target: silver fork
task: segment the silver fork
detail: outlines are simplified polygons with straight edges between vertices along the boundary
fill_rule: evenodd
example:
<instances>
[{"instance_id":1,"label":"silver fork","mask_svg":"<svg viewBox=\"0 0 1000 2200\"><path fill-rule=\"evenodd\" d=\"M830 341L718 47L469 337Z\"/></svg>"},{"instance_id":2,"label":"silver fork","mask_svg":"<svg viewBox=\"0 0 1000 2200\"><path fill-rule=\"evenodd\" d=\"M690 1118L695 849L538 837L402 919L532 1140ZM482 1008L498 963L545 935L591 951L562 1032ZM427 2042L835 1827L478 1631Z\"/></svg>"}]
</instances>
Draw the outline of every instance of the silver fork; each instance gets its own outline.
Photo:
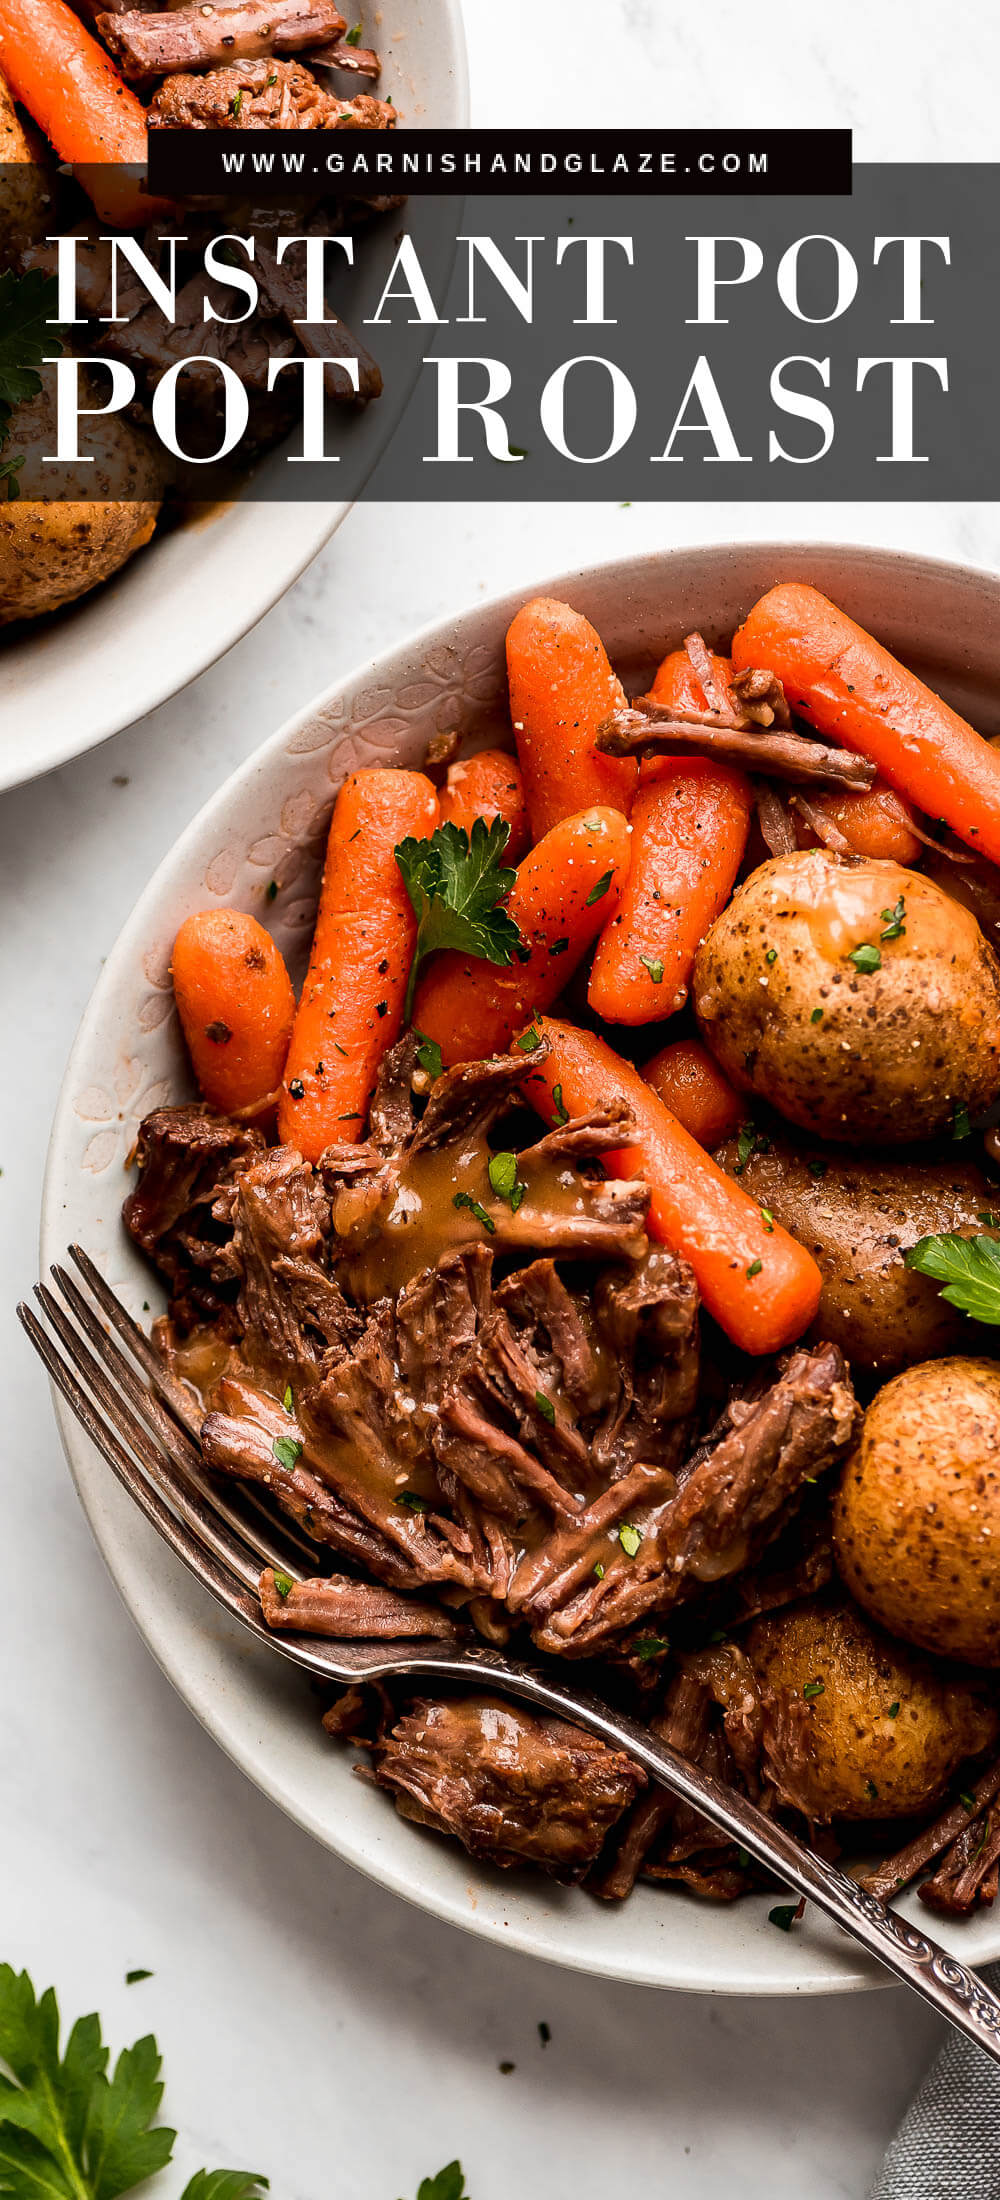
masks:
<instances>
[{"instance_id":1,"label":"silver fork","mask_svg":"<svg viewBox=\"0 0 1000 2200\"><path fill-rule=\"evenodd\" d=\"M319 1569L316 1547L248 1494L223 1495L203 1467L193 1401L162 1365L152 1346L82 1249L73 1245L69 1255L85 1288L60 1265L35 1290L45 1321L26 1303L18 1307L21 1322L59 1390L115 1475L163 1539L209 1592L250 1634L296 1666L329 1682L438 1678L487 1685L575 1723L626 1753L658 1783L698 1811L798 1894L813 1902L894 1975L1000 2063L1000 2002L977 1974L746 1800L625 1715L572 1685L482 1645L341 1643L271 1632L262 1618L256 1585L263 1565L275 1565L297 1581Z\"/></svg>"}]
</instances>

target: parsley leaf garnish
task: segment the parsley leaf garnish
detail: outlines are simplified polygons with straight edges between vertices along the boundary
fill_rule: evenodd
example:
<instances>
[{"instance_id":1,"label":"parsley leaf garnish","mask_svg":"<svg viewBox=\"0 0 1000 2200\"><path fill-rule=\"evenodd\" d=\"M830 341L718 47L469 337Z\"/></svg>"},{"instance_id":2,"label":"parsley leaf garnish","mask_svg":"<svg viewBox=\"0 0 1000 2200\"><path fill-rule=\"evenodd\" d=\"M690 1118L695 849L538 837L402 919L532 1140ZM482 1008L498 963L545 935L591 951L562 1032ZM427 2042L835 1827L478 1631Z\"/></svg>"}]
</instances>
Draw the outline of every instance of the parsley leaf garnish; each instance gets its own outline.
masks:
<instances>
[{"instance_id":1,"label":"parsley leaf garnish","mask_svg":"<svg viewBox=\"0 0 1000 2200\"><path fill-rule=\"evenodd\" d=\"M555 1424L556 1416L555 1407L551 1399L542 1391L536 1389L534 1396L534 1401L537 1409L545 1420L551 1425Z\"/></svg>"},{"instance_id":2,"label":"parsley leaf garnish","mask_svg":"<svg viewBox=\"0 0 1000 2200\"><path fill-rule=\"evenodd\" d=\"M291 1472L294 1468L303 1451L303 1445L301 1441L288 1437L281 1436L274 1439L272 1443L272 1452L279 1465L286 1471Z\"/></svg>"},{"instance_id":3,"label":"parsley leaf garnish","mask_svg":"<svg viewBox=\"0 0 1000 2200\"><path fill-rule=\"evenodd\" d=\"M654 985L659 985L663 982L664 968L662 957L651 957L641 954L639 958L640 964L645 967Z\"/></svg>"},{"instance_id":4,"label":"parsley leaf garnish","mask_svg":"<svg viewBox=\"0 0 1000 2200\"><path fill-rule=\"evenodd\" d=\"M500 965L509 965L522 937L516 924L498 904L511 892L517 874L500 863L510 835L509 821L497 816L488 827L483 819L475 818L470 834L449 820L426 839L407 838L397 845L394 855L419 924L404 1008L405 1020L410 1020L417 975L424 959L435 950L450 949Z\"/></svg>"},{"instance_id":5,"label":"parsley leaf garnish","mask_svg":"<svg viewBox=\"0 0 1000 2200\"><path fill-rule=\"evenodd\" d=\"M632 1523L623 1522L616 1532L620 1544L627 1556L633 1558L637 1555L642 1539L642 1531Z\"/></svg>"},{"instance_id":6,"label":"parsley leaf garnish","mask_svg":"<svg viewBox=\"0 0 1000 2200\"><path fill-rule=\"evenodd\" d=\"M439 1044L422 1033L418 1033L419 1042L416 1058L419 1065L432 1080L436 1081L443 1073L443 1061L441 1048Z\"/></svg>"},{"instance_id":7,"label":"parsley leaf garnish","mask_svg":"<svg viewBox=\"0 0 1000 2200\"><path fill-rule=\"evenodd\" d=\"M55 314L58 296L57 278L33 268L18 276L9 268L0 277L0 453L9 441L11 416L16 406L38 395L43 386L39 370L45 357L63 349L48 322ZM14 501L20 494L17 476L25 460L21 456L0 458L0 480L6 480L8 500Z\"/></svg>"},{"instance_id":8,"label":"parsley leaf garnish","mask_svg":"<svg viewBox=\"0 0 1000 2200\"><path fill-rule=\"evenodd\" d=\"M881 953L878 945L863 943L852 950L847 957L852 963L859 974L872 974L881 968Z\"/></svg>"},{"instance_id":9,"label":"parsley leaf garnish","mask_svg":"<svg viewBox=\"0 0 1000 2200\"><path fill-rule=\"evenodd\" d=\"M903 1255L906 1266L941 1283L941 1297L975 1320L990 1324L1000 1324L1000 1241L986 1236L963 1237L955 1232L923 1237Z\"/></svg>"},{"instance_id":10,"label":"parsley leaf garnish","mask_svg":"<svg viewBox=\"0 0 1000 2200\"><path fill-rule=\"evenodd\" d=\"M345 35L344 43L353 47L359 46L362 33L362 25L360 21L348 29Z\"/></svg>"},{"instance_id":11,"label":"parsley leaf garnish","mask_svg":"<svg viewBox=\"0 0 1000 2200\"><path fill-rule=\"evenodd\" d=\"M613 869L610 869L600 877L586 898L585 906L590 907L607 894L614 875Z\"/></svg>"},{"instance_id":12,"label":"parsley leaf garnish","mask_svg":"<svg viewBox=\"0 0 1000 2200\"><path fill-rule=\"evenodd\" d=\"M12 2075L0 2075L0 2189L13 2200L115 2200L160 2171L171 2159L176 2132L156 2120L162 2096L161 2060L156 2040L149 2034L121 2053L109 2075L109 2054L96 2013L78 2018L62 2048L58 2004L52 1987L37 1997L29 1975L0 1964L0 2061ZM182 2200L257 2200L267 2189L267 2179L247 2171L202 2169L187 2184ZM128 1984L153 1976L140 1969L126 1975Z\"/></svg>"},{"instance_id":13,"label":"parsley leaf garnish","mask_svg":"<svg viewBox=\"0 0 1000 2200\"><path fill-rule=\"evenodd\" d=\"M656 1635L637 1637L631 1645L631 1654L644 1662L666 1653L669 1648L668 1638Z\"/></svg>"}]
</instances>

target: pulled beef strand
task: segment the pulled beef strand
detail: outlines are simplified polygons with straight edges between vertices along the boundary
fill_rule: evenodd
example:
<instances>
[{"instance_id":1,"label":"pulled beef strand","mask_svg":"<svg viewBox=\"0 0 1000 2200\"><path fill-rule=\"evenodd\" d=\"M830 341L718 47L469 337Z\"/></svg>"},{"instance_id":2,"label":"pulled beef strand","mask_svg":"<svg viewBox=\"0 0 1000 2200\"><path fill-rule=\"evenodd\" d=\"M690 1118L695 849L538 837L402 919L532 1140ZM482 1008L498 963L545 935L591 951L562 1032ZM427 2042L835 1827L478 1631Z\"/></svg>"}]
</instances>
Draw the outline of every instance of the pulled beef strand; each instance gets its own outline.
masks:
<instances>
[{"instance_id":1,"label":"pulled beef strand","mask_svg":"<svg viewBox=\"0 0 1000 2200\"><path fill-rule=\"evenodd\" d=\"M644 695L608 717L599 729L595 745L602 753L646 759L666 752L707 754L760 775L805 784L813 783L868 790L876 777L874 764L857 755L786 730L758 730L752 725L730 724L713 712L679 712Z\"/></svg>"},{"instance_id":2,"label":"pulled beef strand","mask_svg":"<svg viewBox=\"0 0 1000 2200\"><path fill-rule=\"evenodd\" d=\"M853 1432L855 1404L839 1351L800 1348L731 1400L709 1435L697 1440L699 1297L687 1263L645 1236L646 1187L607 1183L599 1159L627 1135L628 1113L617 1107L563 1125L518 1152L518 1175L529 1187L516 1212L488 1184L489 1137L516 1099L530 1057L504 1058L425 1078L411 1033L385 1058L365 1143L329 1150L315 1171L294 1151L197 1107L155 1111L139 1134L140 1185L126 1205L128 1225L171 1287L170 1313L159 1334L174 1377L204 1386L203 1453L210 1469L263 1490L317 1545L357 1570L296 1582L264 1569L260 1602L269 1625L342 1639L453 1640L461 1624L494 1641L523 1626L546 1654L608 1658L646 1682L640 1627L681 1605L713 1610L726 1583L737 1585L776 1548L781 1579L755 1593L781 1598L805 1561L788 1539L805 1488L841 1455ZM404 1812L501 1864L529 1861L568 1879L599 1870L602 1891L619 1899L640 1872L728 1901L747 1883L735 1852L692 1813L647 1790L629 1761L566 1725L481 1698L395 1707L383 1696L371 1742L374 1776ZM803 1808L796 1752L802 1746L735 1647L682 1652L654 1721L699 1760L768 1807ZM326 1723L360 1738L367 1714L353 1690ZM609 1866L598 1862L613 1828L621 1834ZM426 1204L421 1228L393 1223Z\"/></svg>"},{"instance_id":3,"label":"pulled beef strand","mask_svg":"<svg viewBox=\"0 0 1000 2200\"><path fill-rule=\"evenodd\" d=\"M96 30L128 81L140 83L160 76L294 53L338 39L347 26L333 0L227 0L208 5L197 3L158 13L135 9L97 14Z\"/></svg>"},{"instance_id":4,"label":"pulled beef strand","mask_svg":"<svg viewBox=\"0 0 1000 2200\"><path fill-rule=\"evenodd\" d=\"M268 1567L261 1574L259 1588L263 1617L270 1628L300 1631L338 1640L407 1640L427 1637L450 1641L457 1639L453 1622L440 1607L405 1597L386 1588L345 1576L330 1576L289 1583Z\"/></svg>"},{"instance_id":5,"label":"pulled beef strand","mask_svg":"<svg viewBox=\"0 0 1000 2200\"><path fill-rule=\"evenodd\" d=\"M578 1879L597 1856L607 1832L645 1785L645 1774L624 1755L562 1720L529 1712L502 1699L484 1695L444 1702L418 1699L375 1748L375 1779L393 1792L400 1815L458 1838L471 1855L504 1867L534 1863L560 1879Z\"/></svg>"},{"instance_id":6,"label":"pulled beef strand","mask_svg":"<svg viewBox=\"0 0 1000 2200\"><path fill-rule=\"evenodd\" d=\"M961 1915L973 1907L976 1893L970 1868L980 1860L983 1874L990 1875L994 1867L993 1838L994 1806L1000 1793L1000 1758L983 1772L970 1790L971 1810L961 1798L949 1804L930 1825L920 1830L904 1848L889 1857L873 1871L859 1876L859 1884L883 1902L900 1892L936 1859L943 1859L934 1878L918 1891L930 1906ZM996 1886L987 1898L992 1901Z\"/></svg>"}]
</instances>

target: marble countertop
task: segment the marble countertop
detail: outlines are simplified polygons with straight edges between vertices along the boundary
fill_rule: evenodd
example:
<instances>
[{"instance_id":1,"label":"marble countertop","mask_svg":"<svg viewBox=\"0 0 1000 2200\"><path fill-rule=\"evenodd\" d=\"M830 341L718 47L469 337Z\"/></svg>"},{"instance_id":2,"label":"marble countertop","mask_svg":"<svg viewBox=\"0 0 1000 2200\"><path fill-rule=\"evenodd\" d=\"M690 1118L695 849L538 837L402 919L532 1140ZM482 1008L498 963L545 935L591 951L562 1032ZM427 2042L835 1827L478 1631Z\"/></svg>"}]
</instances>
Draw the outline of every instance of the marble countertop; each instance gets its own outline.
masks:
<instances>
[{"instance_id":1,"label":"marble countertop","mask_svg":"<svg viewBox=\"0 0 1000 2200\"><path fill-rule=\"evenodd\" d=\"M212 1746L141 1646L98 1560L63 1464L44 1383L12 1317L12 1300L35 1280L37 1212L49 1123L71 1038L102 959L151 870L200 803L279 721L336 673L447 607L632 548L758 536L869 540L994 562L998 516L992 507L630 507L372 507L355 511L319 560L255 633L183 695L97 752L0 800L0 952L9 1047L0 1106L0 1308L7 1381L3 1733L6 1805L0 1817L1 1955L56 1983L67 2015L98 2005L115 2046L154 2028L166 2055L168 2118L182 2133L165 2200L201 2162L259 2167L281 2200L409 2200L422 2177L459 2154L473 2200L591 2200L659 2193L689 2200L827 2200L860 2194L938 2035L933 2018L897 1991L796 2005L671 1997L575 1977L473 1941L369 1885L281 1817ZM503 11L469 0L476 120L544 120L546 64L568 115L627 121L640 83L643 115L660 120L856 121L861 154L941 158L966 150L979 118L986 143L989 68L950 84L930 6L888 4L910 57L910 114L886 114L881 84L863 62L871 10L846 0L823 35L784 0L758 6L748 55L745 11L729 0L671 23L652 0L516 0ZM722 97L718 52L735 54L736 107ZM980 54L1000 37L982 4ZM534 58L526 83L518 59L530 35ZM123 1974L138 1966L155 1975L128 1989ZM928 53L912 60L921 17Z\"/></svg>"}]
</instances>

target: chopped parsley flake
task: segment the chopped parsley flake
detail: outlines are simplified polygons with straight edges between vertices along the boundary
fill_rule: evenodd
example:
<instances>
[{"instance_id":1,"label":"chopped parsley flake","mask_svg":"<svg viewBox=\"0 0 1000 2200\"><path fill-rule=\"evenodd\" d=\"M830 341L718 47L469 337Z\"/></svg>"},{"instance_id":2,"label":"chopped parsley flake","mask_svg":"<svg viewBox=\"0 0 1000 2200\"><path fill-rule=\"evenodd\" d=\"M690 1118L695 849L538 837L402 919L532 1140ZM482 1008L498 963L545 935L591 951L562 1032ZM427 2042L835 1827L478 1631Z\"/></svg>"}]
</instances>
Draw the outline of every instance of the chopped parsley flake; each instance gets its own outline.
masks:
<instances>
[{"instance_id":1,"label":"chopped parsley flake","mask_svg":"<svg viewBox=\"0 0 1000 2200\"><path fill-rule=\"evenodd\" d=\"M959 1795L959 1800L964 1808L970 1816L976 1814L977 1808L977 1804L975 1798L967 1791L961 1791Z\"/></svg>"},{"instance_id":2,"label":"chopped parsley flake","mask_svg":"<svg viewBox=\"0 0 1000 2200\"><path fill-rule=\"evenodd\" d=\"M825 1683L822 1679L818 1678L805 1684L802 1691L803 1697L807 1702L825 1693Z\"/></svg>"},{"instance_id":3,"label":"chopped parsley flake","mask_svg":"<svg viewBox=\"0 0 1000 2200\"><path fill-rule=\"evenodd\" d=\"M542 1391L536 1390L534 1394L535 1405L542 1416L550 1425L554 1425L556 1418L555 1408L551 1399Z\"/></svg>"},{"instance_id":4,"label":"chopped parsley flake","mask_svg":"<svg viewBox=\"0 0 1000 2200\"><path fill-rule=\"evenodd\" d=\"M881 968L881 955L879 946L869 943L863 943L852 950L847 957L852 963L859 974L872 974Z\"/></svg>"},{"instance_id":5,"label":"chopped parsley flake","mask_svg":"<svg viewBox=\"0 0 1000 2200\"><path fill-rule=\"evenodd\" d=\"M968 1108L964 1103L959 1103L955 1106L952 1128L952 1136L954 1141L962 1141L970 1136L970 1122Z\"/></svg>"},{"instance_id":6,"label":"chopped parsley flake","mask_svg":"<svg viewBox=\"0 0 1000 2200\"><path fill-rule=\"evenodd\" d=\"M512 1212L516 1213L525 1195L527 1187L523 1180L519 1179L517 1171L517 1155L510 1150L492 1154L488 1164L488 1173L491 1186L495 1193L510 1205Z\"/></svg>"},{"instance_id":7,"label":"chopped parsley flake","mask_svg":"<svg viewBox=\"0 0 1000 2200\"><path fill-rule=\"evenodd\" d=\"M430 1510L429 1501L415 1492L404 1490L397 1495L396 1503L407 1508L416 1513L425 1513Z\"/></svg>"},{"instance_id":8,"label":"chopped parsley flake","mask_svg":"<svg viewBox=\"0 0 1000 2200\"><path fill-rule=\"evenodd\" d=\"M291 1472L304 1451L302 1441L283 1436L274 1439L272 1445L272 1452L279 1465L286 1471Z\"/></svg>"},{"instance_id":9,"label":"chopped parsley flake","mask_svg":"<svg viewBox=\"0 0 1000 2200\"><path fill-rule=\"evenodd\" d=\"M515 1042L517 1049L523 1052L533 1051L540 1044L540 1033L533 1023Z\"/></svg>"},{"instance_id":10,"label":"chopped parsley flake","mask_svg":"<svg viewBox=\"0 0 1000 2200\"><path fill-rule=\"evenodd\" d=\"M788 1904L775 1906L768 1912L768 1922L784 1932L790 1932L799 1910L799 1904Z\"/></svg>"},{"instance_id":11,"label":"chopped parsley flake","mask_svg":"<svg viewBox=\"0 0 1000 2200\"><path fill-rule=\"evenodd\" d=\"M279 1596L284 1600L289 1596L294 1585L291 1577L283 1573L276 1572L274 1576L274 1586Z\"/></svg>"},{"instance_id":12,"label":"chopped parsley flake","mask_svg":"<svg viewBox=\"0 0 1000 2200\"><path fill-rule=\"evenodd\" d=\"M360 43L362 32L362 24L359 22L346 31L344 43L356 48Z\"/></svg>"},{"instance_id":13,"label":"chopped parsley flake","mask_svg":"<svg viewBox=\"0 0 1000 2200\"><path fill-rule=\"evenodd\" d=\"M811 1011L810 1022L814 1024L822 1020L824 1013L822 1006L817 1006Z\"/></svg>"},{"instance_id":14,"label":"chopped parsley flake","mask_svg":"<svg viewBox=\"0 0 1000 2200\"><path fill-rule=\"evenodd\" d=\"M766 952L765 960L768 966L773 966L777 959L778 951L772 947Z\"/></svg>"},{"instance_id":15,"label":"chopped parsley flake","mask_svg":"<svg viewBox=\"0 0 1000 2200\"><path fill-rule=\"evenodd\" d=\"M453 1206L459 1210L468 1209L490 1234L494 1234L496 1227L495 1221L482 1204L474 1199L467 1192L461 1191L453 1195Z\"/></svg>"},{"instance_id":16,"label":"chopped parsley flake","mask_svg":"<svg viewBox=\"0 0 1000 2200\"><path fill-rule=\"evenodd\" d=\"M632 1646L632 1654L644 1662L666 1653L669 1648L668 1638L655 1635L637 1637Z\"/></svg>"},{"instance_id":17,"label":"chopped parsley flake","mask_svg":"<svg viewBox=\"0 0 1000 2200\"><path fill-rule=\"evenodd\" d=\"M632 1523L625 1522L620 1525L617 1531L618 1540L626 1555L633 1559L637 1554L642 1540L642 1531Z\"/></svg>"},{"instance_id":18,"label":"chopped parsley flake","mask_svg":"<svg viewBox=\"0 0 1000 2200\"><path fill-rule=\"evenodd\" d=\"M605 1569L603 1564L599 1561L595 1563L593 1570L594 1574L598 1580L604 1579Z\"/></svg>"},{"instance_id":19,"label":"chopped parsley flake","mask_svg":"<svg viewBox=\"0 0 1000 2200\"><path fill-rule=\"evenodd\" d=\"M894 940L905 934L905 903L904 898L901 894L893 909L883 909L881 913L885 927L880 936L883 943Z\"/></svg>"},{"instance_id":20,"label":"chopped parsley flake","mask_svg":"<svg viewBox=\"0 0 1000 2200\"><path fill-rule=\"evenodd\" d=\"M746 1273L747 1279L752 1279L758 1275L762 1270L763 1262L758 1258L746 1267Z\"/></svg>"},{"instance_id":21,"label":"chopped parsley flake","mask_svg":"<svg viewBox=\"0 0 1000 2200\"><path fill-rule=\"evenodd\" d=\"M587 897L585 906L590 907L607 894L614 874L612 869L608 869L595 884Z\"/></svg>"},{"instance_id":22,"label":"chopped parsley flake","mask_svg":"<svg viewBox=\"0 0 1000 2200\"><path fill-rule=\"evenodd\" d=\"M898 1700L889 1706L887 1714L890 1719L894 1719L898 1717L901 1706Z\"/></svg>"},{"instance_id":23,"label":"chopped parsley flake","mask_svg":"<svg viewBox=\"0 0 1000 2200\"><path fill-rule=\"evenodd\" d=\"M557 1082L552 1089L552 1098L556 1112L554 1118L555 1124L559 1126L563 1125L569 1121L569 1114L564 1105L561 1084Z\"/></svg>"},{"instance_id":24,"label":"chopped parsley flake","mask_svg":"<svg viewBox=\"0 0 1000 2200\"><path fill-rule=\"evenodd\" d=\"M662 959L658 957L649 957L641 954L639 958L641 965L646 968L653 984L658 986L663 982L664 968Z\"/></svg>"}]
</instances>

